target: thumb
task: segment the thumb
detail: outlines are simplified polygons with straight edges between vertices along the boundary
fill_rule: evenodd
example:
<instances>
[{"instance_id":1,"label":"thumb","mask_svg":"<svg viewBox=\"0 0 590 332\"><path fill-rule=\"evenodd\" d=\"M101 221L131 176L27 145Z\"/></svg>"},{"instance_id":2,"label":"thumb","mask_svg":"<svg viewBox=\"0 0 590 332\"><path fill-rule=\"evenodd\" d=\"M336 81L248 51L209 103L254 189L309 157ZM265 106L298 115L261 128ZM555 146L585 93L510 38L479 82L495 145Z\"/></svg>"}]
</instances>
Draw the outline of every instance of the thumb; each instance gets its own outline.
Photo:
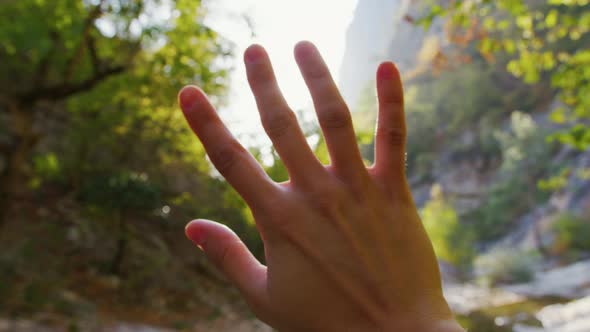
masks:
<instances>
[{"instance_id":1,"label":"thumb","mask_svg":"<svg viewBox=\"0 0 590 332\"><path fill-rule=\"evenodd\" d=\"M233 284L240 290L248 302L253 306L260 307L266 302L266 267L258 262L258 261L234 232L226 226L213 221L200 219L189 222L185 229L186 236L196 245L202 249L210 262L212 262L229 280Z\"/></svg>"}]
</instances>

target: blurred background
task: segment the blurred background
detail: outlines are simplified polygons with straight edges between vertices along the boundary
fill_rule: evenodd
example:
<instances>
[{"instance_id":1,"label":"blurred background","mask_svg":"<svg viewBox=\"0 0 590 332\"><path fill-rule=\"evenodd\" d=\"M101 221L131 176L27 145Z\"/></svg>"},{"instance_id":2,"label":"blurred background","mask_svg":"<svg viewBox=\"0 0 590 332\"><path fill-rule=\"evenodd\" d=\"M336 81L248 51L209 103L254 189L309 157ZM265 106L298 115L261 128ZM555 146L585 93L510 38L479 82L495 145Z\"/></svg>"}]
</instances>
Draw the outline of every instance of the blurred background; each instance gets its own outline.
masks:
<instances>
[{"instance_id":1,"label":"blurred background","mask_svg":"<svg viewBox=\"0 0 590 332\"><path fill-rule=\"evenodd\" d=\"M353 113L363 156L369 164L373 158L373 128L376 116L374 71L381 60L393 60L399 65L405 85L408 128L408 175L414 196L439 258L447 298L464 326L473 332L590 331L590 4L588 0L370 0L297 1L245 0L0 0L0 331L243 331L271 331L248 311L236 292L183 236L184 223L196 217L221 221L234 229L262 261L264 249L246 205L212 168L202 148L188 128L176 106L176 92L185 84L199 84L211 97L227 124L277 181L287 180L287 173L262 130L241 62L242 52L251 42L265 45L274 61L279 81L314 150L325 163L329 160L308 96L292 57L292 46L301 39L313 40L322 51Z\"/></svg>"}]
</instances>

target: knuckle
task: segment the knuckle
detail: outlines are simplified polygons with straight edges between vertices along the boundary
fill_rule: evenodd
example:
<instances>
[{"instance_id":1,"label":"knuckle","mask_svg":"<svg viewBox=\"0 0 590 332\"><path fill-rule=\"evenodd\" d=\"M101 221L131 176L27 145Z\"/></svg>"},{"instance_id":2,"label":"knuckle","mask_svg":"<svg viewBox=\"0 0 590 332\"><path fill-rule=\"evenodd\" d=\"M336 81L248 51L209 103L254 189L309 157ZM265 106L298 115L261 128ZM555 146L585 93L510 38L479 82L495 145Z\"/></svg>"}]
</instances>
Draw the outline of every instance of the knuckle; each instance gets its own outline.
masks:
<instances>
[{"instance_id":1,"label":"knuckle","mask_svg":"<svg viewBox=\"0 0 590 332\"><path fill-rule=\"evenodd\" d=\"M324 80L329 78L330 76L329 70L324 66L318 65L308 68L307 73L307 75L310 79L315 80Z\"/></svg>"},{"instance_id":2,"label":"knuckle","mask_svg":"<svg viewBox=\"0 0 590 332\"><path fill-rule=\"evenodd\" d=\"M252 85L261 89L268 88L269 84L273 77L272 71L264 65L260 64L255 64L251 74L247 77Z\"/></svg>"},{"instance_id":3,"label":"knuckle","mask_svg":"<svg viewBox=\"0 0 590 332\"><path fill-rule=\"evenodd\" d=\"M314 200L316 206L320 208L322 212L323 211L330 216L336 211L338 211L341 205L339 201L328 195L318 195Z\"/></svg>"},{"instance_id":4,"label":"knuckle","mask_svg":"<svg viewBox=\"0 0 590 332\"><path fill-rule=\"evenodd\" d=\"M329 182L317 186L311 194L310 197L311 201L320 207L326 210L332 210L340 206L346 202L346 193L345 188L337 183Z\"/></svg>"},{"instance_id":5,"label":"knuckle","mask_svg":"<svg viewBox=\"0 0 590 332\"><path fill-rule=\"evenodd\" d=\"M397 147L401 147L405 145L406 138L406 134L404 128L398 127L393 127L389 128L383 128L377 131L377 139L382 139L390 145Z\"/></svg>"},{"instance_id":6,"label":"knuckle","mask_svg":"<svg viewBox=\"0 0 590 332\"><path fill-rule=\"evenodd\" d=\"M266 230L279 235L284 235L293 233L293 223L286 219L285 215L295 216L299 213L298 208L292 204L278 203L279 204L274 204L268 207L266 213L266 218L262 218L260 219L269 221L264 226Z\"/></svg>"},{"instance_id":7,"label":"knuckle","mask_svg":"<svg viewBox=\"0 0 590 332\"><path fill-rule=\"evenodd\" d=\"M339 129L351 126L352 124L352 120L350 115L346 107L339 103L334 103L323 106L320 113L321 114L320 119L321 122L324 127L330 129Z\"/></svg>"},{"instance_id":8,"label":"knuckle","mask_svg":"<svg viewBox=\"0 0 590 332\"><path fill-rule=\"evenodd\" d=\"M403 96L399 96L395 94L391 93L392 94L385 94L380 98L382 98L381 107L383 108L396 110L403 109L404 105L404 101Z\"/></svg>"},{"instance_id":9,"label":"knuckle","mask_svg":"<svg viewBox=\"0 0 590 332\"><path fill-rule=\"evenodd\" d=\"M272 68L268 67L268 63L264 62L255 62L250 64L246 67L247 71L248 79L250 83L259 84L263 84L269 81L273 76Z\"/></svg>"},{"instance_id":10,"label":"knuckle","mask_svg":"<svg viewBox=\"0 0 590 332\"><path fill-rule=\"evenodd\" d=\"M227 268L231 263L231 259L237 255L239 251L243 249L244 245L240 240L230 240L222 245L218 251L214 253L214 257L213 258L218 265L223 269Z\"/></svg>"},{"instance_id":11,"label":"knuckle","mask_svg":"<svg viewBox=\"0 0 590 332\"><path fill-rule=\"evenodd\" d=\"M272 115L267 117L267 119L263 122L264 128L266 132L270 138L275 139L279 138L285 135L294 125L296 121L295 116L293 112L289 110L285 111L276 112Z\"/></svg>"},{"instance_id":12,"label":"knuckle","mask_svg":"<svg viewBox=\"0 0 590 332\"><path fill-rule=\"evenodd\" d=\"M221 147L209 154L212 162L218 171L222 174L228 174L239 162L241 153L243 153L242 148L238 146L235 142Z\"/></svg>"},{"instance_id":13,"label":"knuckle","mask_svg":"<svg viewBox=\"0 0 590 332\"><path fill-rule=\"evenodd\" d=\"M284 214L280 217L276 218L276 222L273 222L271 226L268 229L269 232L273 234L275 239L282 239L287 238L293 235L293 234L297 234L297 227L294 227L294 223L289 221L285 219ZM269 240L272 241L274 240Z\"/></svg>"},{"instance_id":14,"label":"knuckle","mask_svg":"<svg viewBox=\"0 0 590 332\"><path fill-rule=\"evenodd\" d=\"M200 111L194 113L198 119L198 121L196 121L196 125L204 129L216 125L218 121L218 117L217 113L213 110L208 109L206 102L202 101L198 101L193 107L195 109Z\"/></svg>"}]
</instances>

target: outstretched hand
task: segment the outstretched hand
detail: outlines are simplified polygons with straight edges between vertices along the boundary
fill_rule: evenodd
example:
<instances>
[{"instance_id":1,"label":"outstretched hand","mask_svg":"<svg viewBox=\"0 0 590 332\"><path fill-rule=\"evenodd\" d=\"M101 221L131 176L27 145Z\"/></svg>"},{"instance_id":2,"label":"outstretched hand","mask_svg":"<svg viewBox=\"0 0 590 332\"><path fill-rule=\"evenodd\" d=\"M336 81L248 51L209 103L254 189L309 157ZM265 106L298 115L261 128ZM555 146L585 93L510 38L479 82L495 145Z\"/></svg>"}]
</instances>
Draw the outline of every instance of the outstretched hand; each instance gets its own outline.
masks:
<instances>
[{"instance_id":1,"label":"outstretched hand","mask_svg":"<svg viewBox=\"0 0 590 332\"><path fill-rule=\"evenodd\" d=\"M290 181L278 184L272 181L257 162L228 131L203 92L195 86L187 86L179 93L179 102L189 124L204 146L213 164L244 199L251 209L264 242L267 266L260 264L235 234L225 226L212 221L194 220L187 225L186 234L228 278L239 290L256 315L262 320L281 331L462 331L454 319L442 294L440 275L433 249L420 220L405 177L405 128L402 84L396 67L390 62L381 63L377 72L377 86L379 105L375 161L372 167L365 167L359 152L349 111L315 45L302 41L295 47L295 58L311 94L319 122L329 150L331 163L328 167L321 164L310 149L293 113L279 90L268 55L261 46L255 45L246 50L244 58L249 82L257 103L264 128L289 172Z\"/></svg>"}]
</instances>

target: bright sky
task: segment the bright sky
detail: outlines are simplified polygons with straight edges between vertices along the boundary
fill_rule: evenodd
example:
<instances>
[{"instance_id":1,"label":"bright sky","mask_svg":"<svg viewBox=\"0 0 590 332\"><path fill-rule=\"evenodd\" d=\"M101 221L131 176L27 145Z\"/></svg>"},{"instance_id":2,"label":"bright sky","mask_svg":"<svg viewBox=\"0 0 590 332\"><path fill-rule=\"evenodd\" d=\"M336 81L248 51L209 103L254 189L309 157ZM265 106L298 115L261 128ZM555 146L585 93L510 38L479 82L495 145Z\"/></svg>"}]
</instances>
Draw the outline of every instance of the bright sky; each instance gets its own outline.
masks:
<instances>
[{"instance_id":1,"label":"bright sky","mask_svg":"<svg viewBox=\"0 0 590 332\"><path fill-rule=\"evenodd\" d=\"M257 140L265 136L260 125L257 110L247 82L242 57L244 51L251 43L259 43L266 48L273 62L278 81L287 100L294 110L306 109L311 111L311 99L293 58L293 47L299 40L310 40L318 46L337 81L345 45L346 30L352 19L357 0L211 0L207 2L209 11L206 21L208 25L236 44L235 67L231 77L231 84L227 107L221 110L221 115L232 131L237 134L255 134ZM253 36L246 16L249 20L255 35Z\"/></svg>"}]
</instances>

